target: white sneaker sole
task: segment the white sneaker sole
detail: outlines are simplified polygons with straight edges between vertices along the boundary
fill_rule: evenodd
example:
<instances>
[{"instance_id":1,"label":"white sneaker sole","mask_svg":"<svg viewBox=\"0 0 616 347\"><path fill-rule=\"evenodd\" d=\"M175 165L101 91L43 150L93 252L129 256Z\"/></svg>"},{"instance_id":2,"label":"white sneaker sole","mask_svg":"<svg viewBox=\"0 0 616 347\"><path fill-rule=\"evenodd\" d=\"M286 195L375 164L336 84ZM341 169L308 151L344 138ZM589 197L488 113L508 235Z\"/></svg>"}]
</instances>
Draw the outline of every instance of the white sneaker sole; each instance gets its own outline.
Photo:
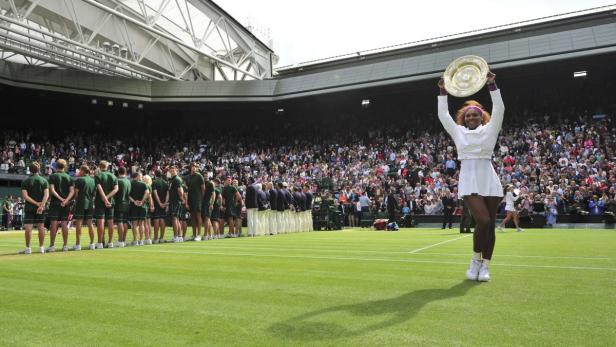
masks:
<instances>
[{"instance_id":1,"label":"white sneaker sole","mask_svg":"<svg viewBox=\"0 0 616 347\"><path fill-rule=\"evenodd\" d=\"M467 272L466 274L466 278L467 280L476 281L478 280L478 274L471 274Z\"/></svg>"}]
</instances>

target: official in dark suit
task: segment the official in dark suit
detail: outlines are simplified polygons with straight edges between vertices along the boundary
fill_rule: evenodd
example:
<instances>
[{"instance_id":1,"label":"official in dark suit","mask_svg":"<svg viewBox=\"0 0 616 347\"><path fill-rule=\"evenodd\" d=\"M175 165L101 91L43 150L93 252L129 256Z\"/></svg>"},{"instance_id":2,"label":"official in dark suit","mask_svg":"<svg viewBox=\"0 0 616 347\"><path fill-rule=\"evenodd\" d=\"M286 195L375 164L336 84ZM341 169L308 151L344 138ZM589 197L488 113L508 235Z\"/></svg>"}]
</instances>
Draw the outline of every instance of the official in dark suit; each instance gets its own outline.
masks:
<instances>
[{"instance_id":1,"label":"official in dark suit","mask_svg":"<svg viewBox=\"0 0 616 347\"><path fill-rule=\"evenodd\" d=\"M453 221L453 214L455 210L455 202L453 198L449 189L446 189L441 199L443 207L443 213L444 215L443 220L442 229L445 229L446 225L451 229Z\"/></svg>"}]
</instances>

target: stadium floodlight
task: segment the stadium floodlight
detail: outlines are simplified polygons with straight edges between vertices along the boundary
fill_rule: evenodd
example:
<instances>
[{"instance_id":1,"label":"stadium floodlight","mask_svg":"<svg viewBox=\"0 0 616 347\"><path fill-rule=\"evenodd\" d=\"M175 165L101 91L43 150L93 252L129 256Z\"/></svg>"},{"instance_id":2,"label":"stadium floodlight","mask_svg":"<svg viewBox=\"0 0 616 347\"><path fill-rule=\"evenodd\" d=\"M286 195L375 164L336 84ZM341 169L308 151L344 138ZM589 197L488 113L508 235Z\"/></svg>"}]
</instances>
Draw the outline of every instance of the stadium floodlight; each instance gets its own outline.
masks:
<instances>
[{"instance_id":1,"label":"stadium floodlight","mask_svg":"<svg viewBox=\"0 0 616 347\"><path fill-rule=\"evenodd\" d=\"M362 100L361 104L362 108L368 108L370 105L370 101L369 99L366 99Z\"/></svg>"},{"instance_id":2,"label":"stadium floodlight","mask_svg":"<svg viewBox=\"0 0 616 347\"><path fill-rule=\"evenodd\" d=\"M91 103L92 105L96 105L97 103L97 99L91 99Z\"/></svg>"},{"instance_id":3,"label":"stadium floodlight","mask_svg":"<svg viewBox=\"0 0 616 347\"><path fill-rule=\"evenodd\" d=\"M578 72L574 72L573 75L574 78L583 78L587 76L587 71L576 71Z\"/></svg>"},{"instance_id":4,"label":"stadium floodlight","mask_svg":"<svg viewBox=\"0 0 616 347\"><path fill-rule=\"evenodd\" d=\"M284 113L284 108L278 108L275 112L276 115L283 115Z\"/></svg>"},{"instance_id":5,"label":"stadium floodlight","mask_svg":"<svg viewBox=\"0 0 616 347\"><path fill-rule=\"evenodd\" d=\"M107 103L108 106L113 106L114 104L113 100L108 100Z\"/></svg>"},{"instance_id":6,"label":"stadium floodlight","mask_svg":"<svg viewBox=\"0 0 616 347\"><path fill-rule=\"evenodd\" d=\"M128 103L127 102L123 102L122 105L123 108L127 108L128 107Z\"/></svg>"},{"instance_id":7,"label":"stadium floodlight","mask_svg":"<svg viewBox=\"0 0 616 347\"><path fill-rule=\"evenodd\" d=\"M139 103L137 106L138 109L143 109L143 104Z\"/></svg>"}]
</instances>

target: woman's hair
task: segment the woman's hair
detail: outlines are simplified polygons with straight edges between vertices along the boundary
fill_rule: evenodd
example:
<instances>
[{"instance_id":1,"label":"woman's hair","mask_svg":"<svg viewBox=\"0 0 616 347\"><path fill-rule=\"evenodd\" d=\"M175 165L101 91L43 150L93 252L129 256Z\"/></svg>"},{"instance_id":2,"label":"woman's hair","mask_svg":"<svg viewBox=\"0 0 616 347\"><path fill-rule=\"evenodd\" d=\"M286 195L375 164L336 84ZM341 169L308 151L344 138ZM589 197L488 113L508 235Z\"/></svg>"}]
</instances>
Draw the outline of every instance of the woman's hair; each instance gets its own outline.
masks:
<instances>
[{"instance_id":1,"label":"woman's hair","mask_svg":"<svg viewBox=\"0 0 616 347\"><path fill-rule=\"evenodd\" d=\"M467 100L464 104L457 112L456 117L456 123L459 125L465 126L465 115L469 107L476 107L481 109L483 115L481 124L486 125L490 120L491 116L484 108L480 103L474 100Z\"/></svg>"}]
</instances>

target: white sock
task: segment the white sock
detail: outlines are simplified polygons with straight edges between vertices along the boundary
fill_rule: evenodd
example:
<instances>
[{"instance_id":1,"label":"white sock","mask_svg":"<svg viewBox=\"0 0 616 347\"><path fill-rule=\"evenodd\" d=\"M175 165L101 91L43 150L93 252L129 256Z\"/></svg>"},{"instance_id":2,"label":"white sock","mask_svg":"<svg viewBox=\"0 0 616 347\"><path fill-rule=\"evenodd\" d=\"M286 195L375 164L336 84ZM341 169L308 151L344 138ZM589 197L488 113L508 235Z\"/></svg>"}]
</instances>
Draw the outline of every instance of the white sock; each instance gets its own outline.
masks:
<instances>
[{"instance_id":1,"label":"white sock","mask_svg":"<svg viewBox=\"0 0 616 347\"><path fill-rule=\"evenodd\" d=\"M481 260L482 256L482 253L480 252L474 252L473 254L473 258L471 259L477 260Z\"/></svg>"},{"instance_id":2,"label":"white sock","mask_svg":"<svg viewBox=\"0 0 616 347\"><path fill-rule=\"evenodd\" d=\"M488 259L483 259L483 263L486 267L489 266L490 260Z\"/></svg>"}]
</instances>

